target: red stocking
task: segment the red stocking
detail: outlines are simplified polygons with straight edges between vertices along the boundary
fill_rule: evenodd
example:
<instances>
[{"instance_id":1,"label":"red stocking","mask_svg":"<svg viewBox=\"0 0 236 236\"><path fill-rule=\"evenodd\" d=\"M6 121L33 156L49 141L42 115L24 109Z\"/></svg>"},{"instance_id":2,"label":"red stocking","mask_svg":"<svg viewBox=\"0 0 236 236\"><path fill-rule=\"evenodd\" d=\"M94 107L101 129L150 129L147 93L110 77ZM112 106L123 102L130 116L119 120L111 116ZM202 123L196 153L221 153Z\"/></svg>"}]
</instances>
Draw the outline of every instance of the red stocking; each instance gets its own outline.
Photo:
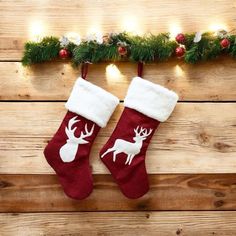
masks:
<instances>
[{"instance_id":1,"label":"red stocking","mask_svg":"<svg viewBox=\"0 0 236 236\"><path fill-rule=\"evenodd\" d=\"M144 195L149 190L149 186L145 163L146 152L151 139L160 122L167 120L176 105L178 98L177 94L159 85L150 82L139 77L135 77L131 83L126 97L124 101L125 108L113 133L101 151L100 156L103 162L107 167L116 181L124 195L130 198L138 198Z\"/></svg>"},{"instance_id":2,"label":"red stocking","mask_svg":"<svg viewBox=\"0 0 236 236\"><path fill-rule=\"evenodd\" d=\"M93 188L92 176L89 164L89 156L91 147L101 127L105 127L110 117L117 105L119 101L116 97L102 89L83 79L79 78L75 83L73 90L66 104L67 112L59 128L54 136L47 146L44 151L45 156L50 166L54 169L65 192L70 198L81 199L86 198L91 192Z\"/></svg>"}]
</instances>

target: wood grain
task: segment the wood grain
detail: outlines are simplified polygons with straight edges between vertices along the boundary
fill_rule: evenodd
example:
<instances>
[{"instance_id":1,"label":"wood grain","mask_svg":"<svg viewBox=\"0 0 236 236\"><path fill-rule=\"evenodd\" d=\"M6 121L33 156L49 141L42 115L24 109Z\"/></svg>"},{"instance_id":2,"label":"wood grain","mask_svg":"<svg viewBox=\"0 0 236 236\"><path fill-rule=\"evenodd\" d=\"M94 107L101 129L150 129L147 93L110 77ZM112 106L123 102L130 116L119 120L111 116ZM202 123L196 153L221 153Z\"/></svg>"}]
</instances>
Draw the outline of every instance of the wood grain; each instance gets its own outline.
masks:
<instances>
[{"instance_id":1,"label":"wood grain","mask_svg":"<svg viewBox=\"0 0 236 236\"><path fill-rule=\"evenodd\" d=\"M0 69L1 73L0 90L0 213L0 236L53 235L156 235L163 236L180 235L203 236L218 235L235 235L236 229L236 90L235 76L236 72L235 60L223 57L213 61L190 66L179 60L172 60L162 63L144 65L144 78L169 88L177 92L184 103L179 103L171 118L167 122L162 124L153 139L147 154L147 168L149 173L150 189L148 194L137 200L131 200L124 197L110 175L103 175L109 173L99 159L98 152L111 134L122 111L122 103L117 109L108 126L100 132L91 153L91 160L94 177L94 192L84 201L75 201L65 196L56 176L46 162L42 154L44 148L58 127L65 113L63 100L67 99L75 80L80 74L79 68L74 69L66 61L49 63L23 68L19 62L22 56L24 43L32 37L32 28L37 28L37 23L42 23L42 35L53 35L58 36L73 31L85 36L93 28L99 28L103 33L124 31L123 21L132 23L132 17L137 22L137 32L150 32L155 33L169 31L171 27L180 26L183 32L202 31L208 30L210 25L224 24L228 30L234 29L236 21L235 14L236 5L234 1L172 0L168 1L162 0L157 1L143 0L132 1L84 0L79 1L63 0L53 1L3 0L0 9ZM88 80L109 91L123 100L132 77L136 76L137 65L130 63L116 63L120 73L114 77L105 72L108 64L102 63L89 66Z\"/></svg>"},{"instance_id":2,"label":"wood grain","mask_svg":"<svg viewBox=\"0 0 236 236\"><path fill-rule=\"evenodd\" d=\"M222 58L222 60L213 61L195 65L188 65L180 61L173 60L169 62L145 65L144 70L144 78L151 81L162 85L177 92L181 101L236 101L236 85L235 81L236 67L235 68L236 61L232 59ZM23 68L21 64L17 62L0 62L1 77L0 86L1 91L0 100L67 100L75 80L80 75L80 71L72 68L69 63L48 63L37 65L27 68ZM97 64L89 66L88 80L114 94L123 100L131 80L136 75L137 65L129 63L118 63L116 65L120 72L117 76L112 76L106 73L106 66L109 64Z\"/></svg>"},{"instance_id":3,"label":"wood grain","mask_svg":"<svg viewBox=\"0 0 236 236\"><path fill-rule=\"evenodd\" d=\"M170 119L161 125L153 138L147 154L147 168L149 173L236 173L236 103L223 103L219 104L211 103L179 103ZM60 124L64 116L65 112L64 103L58 102L14 103L2 102L0 105L0 156L1 162L0 169L0 173L11 174L42 174L53 173L51 168L48 165L43 155L43 149L56 131ZM93 167L93 173L98 174L109 173L98 157L99 151L106 142L111 134L123 109L120 104L106 128L102 129L93 146L91 154L91 163Z\"/></svg>"},{"instance_id":4,"label":"wood grain","mask_svg":"<svg viewBox=\"0 0 236 236\"><path fill-rule=\"evenodd\" d=\"M186 235L197 236L202 235L207 236L218 235L231 236L235 235L236 227L236 213L231 211L232 212L202 212L196 211L198 212L138 212L134 213L130 212L101 212L97 213L93 212L75 213L48 213L26 214L0 214L1 235L6 236L19 235L17 236L40 235L103 235L122 236L126 235L135 236L141 236L145 235L156 236L158 231L158 236L167 236Z\"/></svg>"},{"instance_id":5,"label":"wood grain","mask_svg":"<svg viewBox=\"0 0 236 236\"><path fill-rule=\"evenodd\" d=\"M142 197L136 200L128 199L122 194L110 175L94 175L94 189L92 194L84 200L80 201L72 200L65 195L55 175L0 175L0 212L40 212L44 211L48 212L63 211L120 211L157 210L236 210L236 174L220 174L192 175L186 174L166 175L149 175L150 187L150 191Z\"/></svg>"},{"instance_id":6,"label":"wood grain","mask_svg":"<svg viewBox=\"0 0 236 236\"><path fill-rule=\"evenodd\" d=\"M42 35L55 35L59 36L67 32L75 31L84 36L90 31L91 32L95 27L104 33L113 32L117 32L125 30L133 30L139 33L151 32L153 33L170 31L174 27L179 26L183 32L202 31L206 31L210 29L212 24L225 26L229 30L234 29L236 21L235 16L235 10L236 6L234 1L226 1L228 0L218 1L211 0L205 1L199 1L191 0L187 2L183 0L177 1L173 0L169 1L162 0L156 1L151 1L141 0L128 2L124 0L116 2L106 0L96 1L95 5L93 0L83 0L79 2L66 0L53 1L49 0L45 2L25 0L14 1L12 0L1 1L0 15L1 15L0 29L1 33L0 38L0 58L3 60L19 60L22 54L23 44L27 39L31 38L32 29L38 26L38 21L42 26ZM130 22L135 25L131 29L127 26Z\"/></svg>"}]
</instances>

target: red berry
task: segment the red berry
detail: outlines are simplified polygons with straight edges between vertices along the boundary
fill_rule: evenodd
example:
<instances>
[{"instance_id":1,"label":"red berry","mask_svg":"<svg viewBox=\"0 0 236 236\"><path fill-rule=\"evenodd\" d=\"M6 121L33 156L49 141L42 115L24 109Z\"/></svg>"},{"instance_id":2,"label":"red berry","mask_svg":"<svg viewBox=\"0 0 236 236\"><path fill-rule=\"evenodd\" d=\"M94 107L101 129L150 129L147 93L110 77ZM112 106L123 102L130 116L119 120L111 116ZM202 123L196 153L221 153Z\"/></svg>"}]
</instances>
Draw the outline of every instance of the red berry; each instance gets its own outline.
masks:
<instances>
[{"instance_id":1,"label":"red berry","mask_svg":"<svg viewBox=\"0 0 236 236\"><path fill-rule=\"evenodd\" d=\"M127 53L127 48L123 46L119 46L118 49L118 53L122 56L126 55Z\"/></svg>"},{"instance_id":2,"label":"red berry","mask_svg":"<svg viewBox=\"0 0 236 236\"><path fill-rule=\"evenodd\" d=\"M226 38L224 38L220 43L222 47L222 48L226 48L230 46L230 41Z\"/></svg>"},{"instance_id":3,"label":"red berry","mask_svg":"<svg viewBox=\"0 0 236 236\"><path fill-rule=\"evenodd\" d=\"M182 57L185 53L185 48L183 47L177 47L175 51L177 57Z\"/></svg>"},{"instance_id":4,"label":"red berry","mask_svg":"<svg viewBox=\"0 0 236 236\"><path fill-rule=\"evenodd\" d=\"M65 59L69 57L70 56L70 52L66 49L61 49L59 52L59 56L61 59Z\"/></svg>"},{"instance_id":5,"label":"red berry","mask_svg":"<svg viewBox=\"0 0 236 236\"><path fill-rule=\"evenodd\" d=\"M183 44L184 44L185 40L185 35L181 33L179 33L175 38L178 43Z\"/></svg>"}]
</instances>

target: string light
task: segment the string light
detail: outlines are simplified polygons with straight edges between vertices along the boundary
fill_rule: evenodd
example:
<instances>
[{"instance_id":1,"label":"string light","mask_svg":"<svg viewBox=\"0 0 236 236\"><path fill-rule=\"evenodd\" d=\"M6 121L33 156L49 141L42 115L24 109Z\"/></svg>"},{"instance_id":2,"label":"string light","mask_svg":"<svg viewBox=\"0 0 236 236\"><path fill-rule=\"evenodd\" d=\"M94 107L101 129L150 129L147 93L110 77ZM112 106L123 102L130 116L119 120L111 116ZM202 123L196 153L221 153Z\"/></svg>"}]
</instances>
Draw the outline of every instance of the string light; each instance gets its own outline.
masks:
<instances>
[{"instance_id":1,"label":"string light","mask_svg":"<svg viewBox=\"0 0 236 236\"><path fill-rule=\"evenodd\" d=\"M29 32L30 30L29 35L30 33L30 39L36 42L38 42L42 39L43 35L44 29L42 21L32 21L30 25Z\"/></svg>"},{"instance_id":2,"label":"string light","mask_svg":"<svg viewBox=\"0 0 236 236\"><path fill-rule=\"evenodd\" d=\"M216 32L220 30L226 30L227 32L227 26L225 24L221 23L216 23L218 24L214 23L210 25L209 28L210 31Z\"/></svg>"},{"instance_id":3,"label":"string light","mask_svg":"<svg viewBox=\"0 0 236 236\"><path fill-rule=\"evenodd\" d=\"M77 45L79 45L81 42L81 38L79 34L74 32L67 32L65 35L68 39L70 41Z\"/></svg>"},{"instance_id":4,"label":"string light","mask_svg":"<svg viewBox=\"0 0 236 236\"><path fill-rule=\"evenodd\" d=\"M182 33L182 29L179 24L175 23L173 24L171 24L169 28L170 35L170 39L173 40L175 40L175 36L176 38L177 34Z\"/></svg>"},{"instance_id":5,"label":"string light","mask_svg":"<svg viewBox=\"0 0 236 236\"><path fill-rule=\"evenodd\" d=\"M103 40L103 35L101 27L97 26L99 25L95 25L91 27L87 32L87 40L95 40L99 42L100 43L102 43L103 42L102 38Z\"/></svg>"},{"instance_id":6,"label":"string light","mask_svg":"<svg viewBox=\"0 0 236 236\"><path fill-rule=\"evenodd\" d=\"M140 25L137 18L134 16L126 16L128 17L124 17L124 18L121 25L122 29L122 31L124 31L140 35L144 34L143 33L143 32L140 27Z\"/></svg>"},{"instance_id":7,"label":"string light","mask_svg":"<svg viewBox=\"0 0 236 236\"><path fill-rule=\"evenodd\" d=\"M170 25L169 32L170 38L166 39L166 35L162 33L157 34L155 38L147 34L144 36L137 37L136 35L130 34L126 31L140 31L135 17L129 16L131 17L125 18L123 26L126 32L103 35L98 23L88 30L88 37L82 39L83 45L82 43L83 48L79 47L81 41L81 37L77 33L69 32L61 38L57 37L45 37L43 41L39 43L43 32L45 35L45 30L41 21L35 21L31 23L29 33L34 40L39 42L36 48L35 43L27 42L27 49L25 50L22 62L25 65L51 60L58 56L65 58L57 54L58 52L58 43L60 43L60 50L67 50L74 63L78 65L88 60L87 56L80 52L86 49L91 51L96 50L95 56L90 59L91 63L95 62L112 60L110 58L116 58L116 61L122 61L124 57L126 60L133 59L143 61L143 57L148 62L155 61L156 56L153 56L153 51L155 55L155 49L153 45L159 45L161 50L165 50L166 53L159 53L158 58L162 60L170 58L173 54L188 63L197 63L198 61L209 60L217 56L226 52L231 56L236 57L236 45L235 41L236 35L232 33L233 31L228 32L225 24L221 23L209 25L208 31L202 31L196 33L192 32L184 34L180 25L176 22ZM107 73L108 77L118 78L120 76L118 68L114 65L110 65L107 69ZM142 44L140 44L140 52L137 50L133 50L133 45L140 42L141 40L145 40L145 43L151 50L142 50ZM38 48L39 50L37 54L33 52ZM99 44L93 49L93 44ZM201 47L195 47L195 44L199 44ZM209 30L213 31L209 35ZM105 44L101 47L98 45ZM102 47L105 45L109 47ZM46 52L47 57L44 56ZM119 57L116 56L118 52ZM170 41L176 41L174 43ZM69 44L71 42L74 44Z\"/></svg>"}]
</instances>

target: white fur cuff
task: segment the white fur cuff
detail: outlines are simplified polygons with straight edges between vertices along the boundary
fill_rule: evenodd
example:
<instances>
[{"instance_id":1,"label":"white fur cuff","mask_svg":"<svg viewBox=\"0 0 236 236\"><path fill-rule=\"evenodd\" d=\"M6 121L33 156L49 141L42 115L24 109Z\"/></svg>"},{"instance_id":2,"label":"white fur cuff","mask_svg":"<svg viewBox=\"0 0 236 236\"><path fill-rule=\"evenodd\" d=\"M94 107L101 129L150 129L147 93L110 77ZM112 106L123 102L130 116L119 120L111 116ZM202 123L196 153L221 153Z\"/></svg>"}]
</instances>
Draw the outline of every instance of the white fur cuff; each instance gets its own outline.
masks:
<instances>
[{"instance_id":1,"label":"white fur cuff","mask_svg":"<svg viewBox=\"0 0 236 236\"><path fill-rule=\"evenodd\" d=\"M128 92L124 101L125 106L136 110L148 116L161 122L163 122L168 119L174 108L178 100L178 95L174 92L167 89L159 85L146 80L139 77L135 77L132 81L129 87Z\"/></svg>"},{"instance_id":2,"label":"white fur cuff","mask_svg":"<svg viewBox=\"0 0 236 236\"><path fill-rule=\"evenodd\" d=\"M105 127L107 123L119 102L119 99L110 93L99 87L81 78L78 78L73 87L70 97L65 105L68 110L84 117L94 122L101 127Z\"/></svg>"}]
</instances>

